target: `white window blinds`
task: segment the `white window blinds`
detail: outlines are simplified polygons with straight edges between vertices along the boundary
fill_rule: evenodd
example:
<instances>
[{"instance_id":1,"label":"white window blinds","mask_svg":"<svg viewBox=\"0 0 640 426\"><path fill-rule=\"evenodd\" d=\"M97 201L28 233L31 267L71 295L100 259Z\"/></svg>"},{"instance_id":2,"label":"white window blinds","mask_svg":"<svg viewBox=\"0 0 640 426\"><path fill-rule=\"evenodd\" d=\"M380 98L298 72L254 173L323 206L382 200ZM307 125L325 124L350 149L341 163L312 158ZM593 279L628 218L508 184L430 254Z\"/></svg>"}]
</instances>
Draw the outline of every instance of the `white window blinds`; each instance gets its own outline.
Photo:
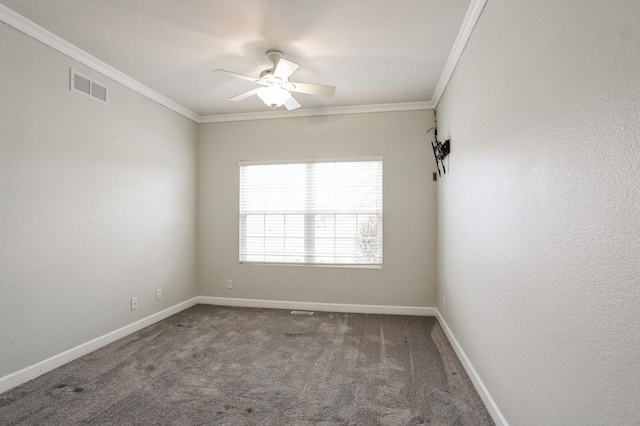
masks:
<instances>
[{"instance_id":1,"label":"white window blinds","mask_svg":"<svg viewBox=\"0 0 640 426\"><path fill-rule=\"evenodd\" d=\"M314 162L294 162L283 164L257 164L250 162L240 162L240 207L239 212L240 262L249 262L359 265L382 266L382 218L382 157L368 159Z\"/></svg>"}]
</instances>

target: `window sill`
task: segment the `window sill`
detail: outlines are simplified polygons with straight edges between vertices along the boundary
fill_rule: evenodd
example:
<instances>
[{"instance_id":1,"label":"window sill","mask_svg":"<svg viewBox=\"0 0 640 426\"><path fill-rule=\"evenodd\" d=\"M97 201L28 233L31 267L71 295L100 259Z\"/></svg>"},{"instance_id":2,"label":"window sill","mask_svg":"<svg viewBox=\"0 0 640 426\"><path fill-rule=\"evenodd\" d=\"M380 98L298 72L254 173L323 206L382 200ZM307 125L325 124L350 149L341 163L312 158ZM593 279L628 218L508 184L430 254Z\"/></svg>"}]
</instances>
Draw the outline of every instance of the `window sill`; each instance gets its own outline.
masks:
<instances>
[{"instance_id":1,"label":"window sill","mask_svg":"<svg viewBox=\"0 0 640 426\"><path fill-rule=\"evenodd\" d=\"M271 266L282 266L315 267L344 268L363 269L383 269L383 264L340 264L318 263L304 263L298 262L294 263L280 262L266 262L244 261L239 261L240 264L250 265Z\"/></svg>"}]
</instances>

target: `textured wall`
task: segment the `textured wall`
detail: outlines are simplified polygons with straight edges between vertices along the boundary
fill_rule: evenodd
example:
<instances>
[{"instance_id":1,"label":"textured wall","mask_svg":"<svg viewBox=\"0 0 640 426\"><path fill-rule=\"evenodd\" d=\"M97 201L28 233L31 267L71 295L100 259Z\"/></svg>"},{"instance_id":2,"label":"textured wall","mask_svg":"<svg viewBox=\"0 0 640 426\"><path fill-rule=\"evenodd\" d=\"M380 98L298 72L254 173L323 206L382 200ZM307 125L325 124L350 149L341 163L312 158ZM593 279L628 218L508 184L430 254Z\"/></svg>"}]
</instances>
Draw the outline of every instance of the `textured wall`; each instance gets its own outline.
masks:
<instances>
[{"instance_id":1,"label":"textured wall","mask_svg":"<svg viewBox=\"0 0 640 426\"><path fill-rule=\"evenodd\" d=\"M0 22L0 377L42 360L194 296L196 292L195 271L195 196L197 128L196 124L94 72ZM69 90L69 66L110 86L111 105L105 105ZM138 296L139 310L130 311L129 300ZM155 301L155 288L163 288L163 300Z\"/></svg>"},{"instance_id":2,"label":"textured wall","mask_svg":"<svg viewBox=\"0 0 640 426\"><path fill-rule=\"evenodd\" d=\"M438 108L439 131L453 141L449 175L438 184L439 250L438 307L511 425L623 425L640 424L640 3L635 0L589 1L522 1L490 0Z\"/></svg>"},{"instance_id":3,"label":"textured wall","mask_svg":"<svg viewBox=\"0 0 640 426\"><path fill-rule=\"evenodd\" d=\"M435 185L431 180L432 155L426 132L433 122L433 111L365 114L220 123L201 125L199 144L198 270L201 294L207 296L336 303L413 306L435 306L435 274L436 228ZM379 269L238 264L238 160L354 157L354 156L384 155L384 267ZM230 291L225 288L226 279L234 279L234 287Z\"/></svg>"}]
</instances>

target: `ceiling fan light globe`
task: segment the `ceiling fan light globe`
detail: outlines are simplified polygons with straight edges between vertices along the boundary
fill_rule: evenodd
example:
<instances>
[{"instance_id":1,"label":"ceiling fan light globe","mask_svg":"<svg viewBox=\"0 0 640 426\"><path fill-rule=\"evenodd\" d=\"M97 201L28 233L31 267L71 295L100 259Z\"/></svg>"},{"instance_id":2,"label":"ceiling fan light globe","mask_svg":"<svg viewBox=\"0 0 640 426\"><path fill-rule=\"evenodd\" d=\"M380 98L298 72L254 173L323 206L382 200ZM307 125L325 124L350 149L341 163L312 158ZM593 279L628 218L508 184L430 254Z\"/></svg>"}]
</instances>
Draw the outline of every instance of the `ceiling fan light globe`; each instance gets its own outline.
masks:
<instances>
[{"instance_id":1,"label":"ceiling fan light globe","mask_svg":"<svg viewBox=\"0 0 640 426\"><path fill-rule=\"evenodd\" d=\"M292 95L286 90L279 86L273 85L272 86L264 87L258 90L257 95L267 106L274 108L283 105Z\"/></svg>"}]
</instances>

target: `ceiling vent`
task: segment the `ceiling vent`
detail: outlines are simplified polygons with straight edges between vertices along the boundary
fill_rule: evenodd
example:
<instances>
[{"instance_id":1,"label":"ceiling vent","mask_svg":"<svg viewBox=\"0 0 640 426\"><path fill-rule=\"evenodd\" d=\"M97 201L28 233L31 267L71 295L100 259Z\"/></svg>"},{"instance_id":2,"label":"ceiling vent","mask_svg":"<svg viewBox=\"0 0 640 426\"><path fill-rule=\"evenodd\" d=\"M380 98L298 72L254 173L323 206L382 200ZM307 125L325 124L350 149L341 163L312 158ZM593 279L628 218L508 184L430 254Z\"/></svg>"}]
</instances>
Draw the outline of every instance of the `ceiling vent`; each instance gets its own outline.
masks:
<instances>
[{"instance_id":1,"label":"ceiling vent","mask_svg":"<svg viewBox=\"0 0 640 426\"><path fill-rule=\"evenodd\" d=\"M70 88L71 90L91 97L101 102L108 104L108 98L109 94L108 87L80 73L73 69L70 69Z\"/></svg>"}]
</instances>

